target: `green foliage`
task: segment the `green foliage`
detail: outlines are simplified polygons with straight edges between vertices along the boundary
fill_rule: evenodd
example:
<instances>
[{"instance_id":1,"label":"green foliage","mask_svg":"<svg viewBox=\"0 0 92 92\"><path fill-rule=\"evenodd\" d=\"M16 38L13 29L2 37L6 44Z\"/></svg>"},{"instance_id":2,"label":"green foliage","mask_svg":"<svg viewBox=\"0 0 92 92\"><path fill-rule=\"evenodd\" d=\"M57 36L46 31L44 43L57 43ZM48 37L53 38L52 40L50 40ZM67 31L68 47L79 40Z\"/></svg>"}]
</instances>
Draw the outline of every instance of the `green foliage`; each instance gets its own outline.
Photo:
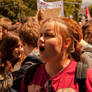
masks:
<instances>
[{"instance_id":1,"label":"green foliage","mask_svg":"<svg viewBox=\"0 0 92 92\"><path fill-rule=\"evenodd\" d=\"M25 11L26 12L26 16L35 16L37 11L37 4L36 0L23 0L23 1L27 8ZM27 10L28 8L28 12Z\"/></svg>"},{"instance_id":2,"label":"green foliage","mask_svg":"<svg viewBox=\"0 0 92 92\"><path fill-rule=\"evenodd\" d=\"M26 6L27 6L32 9L37 10L37 5L36 0L23 0Z\"/></svg>"},{"instance_id":3,"label":"green foliage","mask_svg":"<svg viewBox=\"0 0 92 92\"><path fill-rule=\"evenodd\" d=\"M79 20L79 16L78 13L79 15L79 11L81 4L82 0L64 0L64 12L65 16L68 16L72 15L75 20L78 21Z\"/></svg>"},{"instance_id":4,"label":"green foliage","mask_svg":"<svg viewBox=\"0 0 92 92\"><path fill-rule=\"evenodd\" d=\"M92 15L92 5L88 7L88 8L90 12L91 17Z\"/></svg>"},{"instance_id":5,"label":"green foliage","mask_svg":"<svg viewBox=\"0 0 92 92\"><path fill-rule=\"evenodd\" d=\"M22 0L19 1L18 0L0 0L0 14L1 16L9 17L12 20L14 19L15 20L15 18L18 19L19 16L19 10L20 10L20 8L22 9L22 6L21 5L23 3ZM20 8L19 7L20 7Z\"/></svg>"},{"instance_id":6,"label":"green foliage","mask_svg":"<svg viewBox=\"0 0 92 92\"><path fill-rule=\"evenodd\" d=\"M21 21L23 17L28 16L32 16L36 15L37 9L37 0L0 0L0 17L5 16L5 17L9 17L12 21L16 22L17 21ZM74 2L81 3L82 0L64 0L64 12L65 16L68 16L73 15L73 16L75 20L78 20L78 13L80 6L81 5L71 3ZM43 0L48 2L51 1L49 2L56 1L61 1L59 0Z\"/></svg>"},{"instance_id":7,"label":"green foliage","mask_svg":"<svg viewBox=\"0 0 92 92\"><path fill-rule=\"evenodd\" d=\"M68 0L64 0L64 12L65 16L69 16L73 14L75 6L76 5L74 5Z\"/></svg>"},{"instance_id":8,"label":"green foliage","mask_svg":"<svg viewBox=\"0 0 92 92\"><path fill-rule=\"evenodd\" d=\"M16 22L17 21L21 21L23 17L28 16L32 16L36 14L36 2L34 3L35 0L24 0L28 2L26 3L22 0L0 0L0 17L5 16L5 17L9 17L12 21Z\"/></svg>"}]
</instances>

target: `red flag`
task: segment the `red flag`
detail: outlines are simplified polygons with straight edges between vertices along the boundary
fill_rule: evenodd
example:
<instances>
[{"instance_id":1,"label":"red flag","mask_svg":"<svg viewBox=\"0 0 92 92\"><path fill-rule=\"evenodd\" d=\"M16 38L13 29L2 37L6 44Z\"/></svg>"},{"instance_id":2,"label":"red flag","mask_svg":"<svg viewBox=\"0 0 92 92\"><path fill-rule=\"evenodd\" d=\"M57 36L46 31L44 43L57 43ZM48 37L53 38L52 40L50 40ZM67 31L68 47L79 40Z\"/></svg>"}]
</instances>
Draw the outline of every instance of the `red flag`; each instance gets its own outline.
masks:
<instances>
[{"instance_id":1,"label":"red flag","mask_svg":"<svg viewBox=\"0 0 92 92\"><path fill-rule=\"evenodd\" d=\"M89 21L91 18L90 13L88 9L88 6L86 9L86 17Z\"/></svg>"}]
</instances>

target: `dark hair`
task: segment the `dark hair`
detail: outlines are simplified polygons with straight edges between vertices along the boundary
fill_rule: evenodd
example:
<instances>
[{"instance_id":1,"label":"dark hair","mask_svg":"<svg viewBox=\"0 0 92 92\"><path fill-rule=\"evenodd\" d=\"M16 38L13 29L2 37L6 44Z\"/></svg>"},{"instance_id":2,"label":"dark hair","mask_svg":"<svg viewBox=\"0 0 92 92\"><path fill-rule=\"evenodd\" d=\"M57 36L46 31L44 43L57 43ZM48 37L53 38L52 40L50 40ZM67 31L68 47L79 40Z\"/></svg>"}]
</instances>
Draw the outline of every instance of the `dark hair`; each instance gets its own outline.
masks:
<instances>
[{"instance_id":1,"label":"dark hair","mask_svg":"<svg viewBox=\"0 0 92 92\"><path fill-rule=\"evenodd\" d=\"M92 20L89 20L91 21L87 21L82 27L83 37L84 39L85 34L86 30L87 32L89 28L92 27Z\"/></svg>"},{"instance_id":2,"label":"dark hair","mask_svg":"<svg viewBox=\"0 0 92 92\"><path fill-rule=\"evenodd\" d=\"M1 56L1 63L0 61L1 65L3 65L1 64L8 65L6 64L8 60L9 62L13 57L12 52L14 49L15 48L18 46L18 43L20 40L18 36L14 34L10 33L8 33L4 38L0 46Z\"/></svg>"}]
</instances>

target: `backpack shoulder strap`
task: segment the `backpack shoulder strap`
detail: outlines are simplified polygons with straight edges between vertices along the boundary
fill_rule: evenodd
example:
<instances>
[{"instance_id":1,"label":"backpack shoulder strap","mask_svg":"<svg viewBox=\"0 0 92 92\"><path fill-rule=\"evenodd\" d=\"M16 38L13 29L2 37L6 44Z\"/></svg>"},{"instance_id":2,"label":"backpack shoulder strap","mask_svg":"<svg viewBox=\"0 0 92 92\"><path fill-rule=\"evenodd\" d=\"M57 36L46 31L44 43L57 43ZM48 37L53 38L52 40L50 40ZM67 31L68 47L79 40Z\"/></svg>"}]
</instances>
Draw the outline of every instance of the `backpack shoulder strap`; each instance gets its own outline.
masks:
<instances>
[{"instance_id":1,"label":"backpack shoulder strap","mask_svg":"<svg viewBox=\"0 0 92 92\"><path fill-rule=\"evenodd\" d=\"M25 74L24 77L24 82L25 88L25 92L28 92L28 88L27 90L29 84L32 80L35 72L36 70L42 63L37 63L33 65L29 68L28 69Z\"/></svg>"},{"instance_id":2,"label":"backpack shoulder strap","mask_svg":"<svg viewBox=\"0 0 92 92\"><path fill-rule=\"evenodd\" d=\"M86 92L86 88L85 90L86 87L85 86L85 79L86 81L87 73L88 65L82 62L78 62L75 75L75 79L79 85L79 92Z\"/></svg>"}]
</instances>

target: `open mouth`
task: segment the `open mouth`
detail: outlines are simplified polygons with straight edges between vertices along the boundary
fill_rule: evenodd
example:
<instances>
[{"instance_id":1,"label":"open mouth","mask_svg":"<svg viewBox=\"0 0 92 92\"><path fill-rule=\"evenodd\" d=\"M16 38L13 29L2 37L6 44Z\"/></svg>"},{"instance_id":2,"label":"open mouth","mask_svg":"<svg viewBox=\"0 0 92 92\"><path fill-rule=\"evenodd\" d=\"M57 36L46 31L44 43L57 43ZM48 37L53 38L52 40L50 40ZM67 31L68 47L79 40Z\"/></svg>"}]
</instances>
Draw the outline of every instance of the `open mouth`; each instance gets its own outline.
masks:
<instances>
[{"instance_id":1,"label":"open mouth","mask_svg":"<svg viewBox=\"0 0 92 92\"><path fill-rule=\"evenodd\" d=\"M40 51L44 51L46 49L42 46L40 46Z\"/></svg>"}]
</instances>

